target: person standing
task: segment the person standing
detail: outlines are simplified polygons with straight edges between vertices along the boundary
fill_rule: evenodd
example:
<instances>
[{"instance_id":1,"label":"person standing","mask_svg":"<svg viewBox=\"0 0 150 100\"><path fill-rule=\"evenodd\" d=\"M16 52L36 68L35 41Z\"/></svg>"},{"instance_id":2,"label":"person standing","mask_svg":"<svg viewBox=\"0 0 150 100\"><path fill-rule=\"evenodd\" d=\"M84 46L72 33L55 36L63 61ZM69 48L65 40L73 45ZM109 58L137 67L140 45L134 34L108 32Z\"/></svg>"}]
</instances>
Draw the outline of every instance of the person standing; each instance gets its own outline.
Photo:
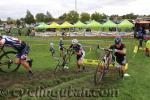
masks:
<instances>
[{"instance_id":1,"label":"person standing","mask_svg":"<svg viewBox=\"0 0 150 100\"><path fill-rule=\"evenodd\" d=\"M142 42L143 44L143 37L144 39L143 34L144 30L143 27L140 27L137 33L138 39L138 43L139 41L138 47L139 49L143 47Z\"/></svg>"}]
</instances>

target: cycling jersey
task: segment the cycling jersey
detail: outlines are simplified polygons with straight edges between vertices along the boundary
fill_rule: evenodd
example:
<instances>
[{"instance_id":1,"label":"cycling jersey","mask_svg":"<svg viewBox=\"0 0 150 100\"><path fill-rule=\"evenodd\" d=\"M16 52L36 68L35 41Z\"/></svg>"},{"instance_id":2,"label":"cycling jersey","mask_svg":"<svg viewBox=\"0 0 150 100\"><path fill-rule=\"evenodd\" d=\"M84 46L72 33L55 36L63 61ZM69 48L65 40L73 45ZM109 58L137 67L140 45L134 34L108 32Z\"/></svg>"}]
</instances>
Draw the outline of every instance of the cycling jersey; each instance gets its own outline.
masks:
<instances>
[{"instance_id":1,"label":"cycling jersey","mask_svg":"<svg viewBox=\"0 0 150 100\"><path fill-rule=\"evenodd\" d=\"M0 41L3 41L3 44L11 46L16 50L19 52L23 49L24 49L24 48L26 44L18 39L10 36L4 36L6 35L2 36L2 40Z\"/></svg>"},{"instance_id":2,"label":"cycling jersey","mask_svg":"<svg viewBox=\"0 0 150 100\"><path fill-rule=\"evenodd\" d=\"M82 45L78 43L78 44L75 45L71 44L70 48L72 48L75 52L79 52L81 49L83 51Z\"/></svg>"},{"instance_id":3,"label":"cycling jersey","mask_svg":"<svg viewBox=\"0 0 150 100\"><path fill-rule=\"evenodd\" d=\"M1 40L3 44L4 45L8 45L12 47L18 52L16 56L17 58L26 59L26 56L29 52L29 46L24 42L16 38L9 36L5 36L4 34L4 37L3 35Z\"/></svg>"},{"instance_id":4,"label":"cycling jersey","mask_svg":"<svg viewBox=\"0 0 150 100\"><path fill-rule=\"evenodd\" d=\"M116 59L116 60L118 63L122 65L125 64L126 60L126 55L125 54L121 54L117 52L115 53ZM122 49L126 48L124 44L120 44L122 45L118 48L117 47L115 44L113 45L111 45L110 48L111 49L124 50Z\"/></svg>"},{"instance_id":5,"label":"cycling jersey","mask_svg":"<svg viewBox=\"0 0 150 100\"><path fill-rule=\"evenodd\" d=\"M77 60L83 59L85 55L85 53L83 49L81 44L78 43L78 44L73 45L73 44L69 47L71 48L76 52L78 53L81 49L81 55L77 55Z\"/></svg>"},{"instance_id":6,"label":"cycling jersey","mask_svg":"<svg viewBox=\"0 0 150 100\"><path fill-rule=\"evenodd\" d=\"M64 50L63 45L64 45L62 40L60 40L58 46L59 44L59 49L63 51Z\"/></svg>"}]
</instances>

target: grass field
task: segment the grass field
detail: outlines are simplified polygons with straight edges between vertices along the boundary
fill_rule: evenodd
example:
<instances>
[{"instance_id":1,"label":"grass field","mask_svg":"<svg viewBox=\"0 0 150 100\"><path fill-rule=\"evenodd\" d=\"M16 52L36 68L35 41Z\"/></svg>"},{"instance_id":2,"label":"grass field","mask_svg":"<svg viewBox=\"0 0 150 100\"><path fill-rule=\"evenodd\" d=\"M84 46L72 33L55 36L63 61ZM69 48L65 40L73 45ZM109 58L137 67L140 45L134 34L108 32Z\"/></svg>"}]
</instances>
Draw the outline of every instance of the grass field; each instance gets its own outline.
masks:
<instances>
[{"instance_id":1,"label":"grass field","mask_svg":"<svg viewBox=\"0 0 150 100\"><path fill-rule=\"evenodd\" d=\"M129 77L125 77L125 80L117 79L116 77L116 73L111 72L107 75L102 83L96 86L95 86L93 82L93 77L96 66L87 66L87 71L86 72L82 72L76 73L75 68L76 68L75 57L75 56L72 57L69 66L71 70L71 71L57 73L57 75L53 76L53 70L55 67L57 63L57 61L52 58L50 53L49 50L49 41L53 41L57 50L57 56L59 56L58 43L58 39L60 38L54 37L17 37L25 41L29 44L31 49L29 57L33 58L34 62L33 61L33 66L32 68L34 72L34 75L32 79L28 79L28 77L26 77L26 73L24 69L22 67L15 73L5 74L7 73L0 73L0 88L3 89L12 90L21 89L25 89L36 90L34 89L40 86L44 86L42 87L47 90L49 89L53 90L58 91L61 89L67 89L71 87L73 89L79 90L84 89L96 89L94 90L103 89L101 90L114 89L118 91L118 92L117 96L111 97L107 97L107 95L95 96L95 95L87 97L80 97L82 96L76 97L67 97L69 96L60 97L56 95L57 93L52 97L29 97L26 95L19 97L4 96L0 97L1 99L6 100L4 99L14 100L18 99L23 100L148 100L150 97L149 92L150 84L149 86L150 80L150 58L144 56L143 52L142 50L137 53L135 57L133 57L133 50L135 45L137 45L137 41L133 39L123 39L123 41L126 45L127 49L127 59L129 64L129 68L126 72L130 75ZM93 37L81 37L77 38L84 47L86 54L85 58L92 59L97 59L98 55L97 53L96 55L96 47L98 43L101 47L107 47L111 44L113 43L113 39L111 39L105 38L105 39ZM71 38L66 38L64 41L65 45L70 45L71 41ZM31 93L34 94L34 92ZM90 50L91 47L91 52Z\"/></svg>"}]
</instances>

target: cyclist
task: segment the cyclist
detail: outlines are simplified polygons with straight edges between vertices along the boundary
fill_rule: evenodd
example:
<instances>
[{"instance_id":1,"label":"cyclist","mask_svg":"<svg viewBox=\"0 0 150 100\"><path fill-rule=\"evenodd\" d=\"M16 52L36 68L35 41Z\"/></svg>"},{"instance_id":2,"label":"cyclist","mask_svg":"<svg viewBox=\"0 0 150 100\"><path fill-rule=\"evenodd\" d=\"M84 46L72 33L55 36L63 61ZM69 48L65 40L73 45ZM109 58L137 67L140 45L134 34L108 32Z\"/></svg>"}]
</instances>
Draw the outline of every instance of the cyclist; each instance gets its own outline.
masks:
<instances>
[{"instance_id":1,"label":"cyclist","mask_svg":"<svg viewBox=\"0 0 150 100\"><path fill-rule=\"evenodd\" d=\"M120 71L118 72L122 72L120 74L125 72L126 56L126 48L125 44L122 43L122 38L120 37L116 37L115 40L115 44L111 45L110 48L110 49L114 50L115 54L114 54L116 58L116 60L119 65L116 67L118 67ZM121 77L123 78L123 74Z\"/></svg>"},{"instance_id":2,"label":"cyclist","mask_svg":"<svg viewBox=\"0 0 150 100\"><path fill-rule=\"evenodd\" d=\"M55 51L54 45L51 41L50 44L50 49L49 49L52 55L52 57L54 57Z\"/></svg>"},{"instance_id":3,"label":"cyclist","mask_svg":"<svg viewBox=\"0 0 150 100\"><path fill-rule=\"evenodd\" d=\"M83 66L81 70L82 61L85 55L85 51L83 49L81 44L79 44L77 39L73 39L72 42L72 43L70 47L74 52L77 56L77 63L78 71L81 71L83 69L84 71L85 67Z\"/></svg>"},{"instance_id":4,"label":"cyclist","mask_svg":"<svg viewBox=\"0 0 150 100\"><path fill-rule=\"evenodd\" d=\"M63 40L64 39L60 38L59 42L58 46L59 44L60 56L63 57L64 55L64 49L63 44L64 46Z\"/></svg>"},{"instance_id":5,"label":"cyclist","mask_svg":"<svg viewBox=\"0 0 150 100\"><path fill-rule=\"evenodd\" d=\"M31 69L32 63L32 59L28 60L26 60L27 56L27 55L29 52L29 47L25 42L20 40L17 38L15 38L10 36L2 35L4 36L0 36L0 45L9 45L13 47L17 52L16 59L16 64L22 64L27 71L28 71L28 75L31 76L33 75L33 73Z\"/></svg>"}]
</instances>

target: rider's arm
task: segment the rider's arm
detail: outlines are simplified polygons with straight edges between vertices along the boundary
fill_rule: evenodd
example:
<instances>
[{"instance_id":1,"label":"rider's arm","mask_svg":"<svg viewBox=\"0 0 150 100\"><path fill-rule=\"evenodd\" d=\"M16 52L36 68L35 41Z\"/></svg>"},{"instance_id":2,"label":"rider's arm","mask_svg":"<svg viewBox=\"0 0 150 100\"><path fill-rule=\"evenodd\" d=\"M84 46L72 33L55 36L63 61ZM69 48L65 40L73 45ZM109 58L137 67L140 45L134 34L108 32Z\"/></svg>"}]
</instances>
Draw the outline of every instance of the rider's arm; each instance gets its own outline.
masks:
<instances>
[{"instance_id":1,"label":"rider's arm","mask_svg":"<svg viewBox=\"0 0 150 100\"><path fill-rule=\"evenodd\" d=\"M72 43L69 47L70 50L73 46Z\"/></svg>"},{"instance_id":2,"label":"rider's arm","mask_svg":"<svg viewBox=\"0 0 150 100\"><path fill-rule=\"evenodd\" d=\"M81 55L82 51L82 50L77 51L79 52L75 52L76 55Z\"/></svg>"},{"instance_id":3,"label":"rider's arm","mask_svg":"<svg viewBox=\"0 0 150 100\"><path fill-rule=\"evenodd\" d=\"M5 39L1 39L0 41L0 45L4 45L5 43Z\"/></svg>"},{"instance_id":4,"label":"rider's arm","mask_svg":"<svg viewBox=\"0 0 150 100\"><path fill-rule=\"evenodd\" d=\"M118 50L116 51L120 54L126 54L126 48L123 48L123 50Z\"/></svg>"}]
</instances>

